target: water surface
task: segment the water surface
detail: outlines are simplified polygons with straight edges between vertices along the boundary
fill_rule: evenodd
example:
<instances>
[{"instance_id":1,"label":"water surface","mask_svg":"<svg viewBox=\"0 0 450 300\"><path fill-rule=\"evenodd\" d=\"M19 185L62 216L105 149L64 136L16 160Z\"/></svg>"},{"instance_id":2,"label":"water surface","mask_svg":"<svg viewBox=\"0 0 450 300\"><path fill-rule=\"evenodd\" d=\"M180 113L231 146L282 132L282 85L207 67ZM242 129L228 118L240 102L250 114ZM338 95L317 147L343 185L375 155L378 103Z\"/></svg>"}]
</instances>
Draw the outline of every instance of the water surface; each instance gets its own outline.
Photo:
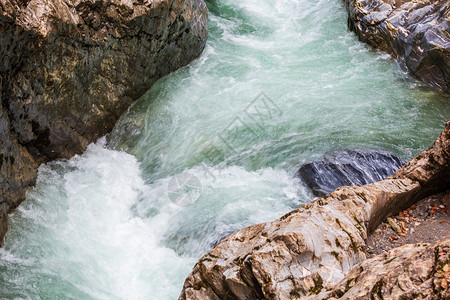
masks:
<instances>
[{"instance_id":1,"label":"water surface","mask_svg":"<svg viewBox=\"0 0 450 300\"><path fill-rule=\"evenodd\" d=\"M390 56L371 50L346 29L346 12L340 0L263 0L253 1L221 0L208 2L210 35L206 48L201 57L190 65L160 80L123 117L111 135L90 146L83 155L41 166L36 188L29 192L27 199L12 216L5 249L0 250L0 295L4 298L45 299L177 299L184 280L197 260L224 236L248 225L272 220L313 199L312 195L292 176L301 164L335 150L361 148L378 148L392 151L404 159L409 159L431 145L450 116L450 103L444 95L421 85L402 72Z\"/></svg>"}]
</instances>

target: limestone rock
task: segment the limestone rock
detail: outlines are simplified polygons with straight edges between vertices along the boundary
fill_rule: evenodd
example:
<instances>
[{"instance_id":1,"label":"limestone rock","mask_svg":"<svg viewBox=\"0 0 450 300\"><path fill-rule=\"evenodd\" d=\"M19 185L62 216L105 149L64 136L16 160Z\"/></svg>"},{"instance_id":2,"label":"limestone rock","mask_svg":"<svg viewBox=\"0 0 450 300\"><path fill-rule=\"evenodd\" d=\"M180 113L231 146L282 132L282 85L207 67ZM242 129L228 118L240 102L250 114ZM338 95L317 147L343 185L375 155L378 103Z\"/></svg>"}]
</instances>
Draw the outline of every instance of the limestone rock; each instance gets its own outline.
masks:
<instances>
[{"instance_id":1,"label":"limestone rock","mask_svg":"<svg viewBox=\"0 0 450 300\"><path fill-rule=\"evenodd\" d=\"M393 249L386 253L378 255L355 266L352 271L347 274L346 278L336 285L332 291L321 294L313 299L340 299L344 300L383 299L450 299L450 291L447 287L450 283L450 236L432 245L426 244L409 244Z\"/></svg>"},{"instance_id":2,"label":"limestone rock","mask_svg":"<svg viewBox=\"0 0 450 300\"><path fill-rule=\"evenodd\" d=\"M203 0L52 0L0 0L0 89L1 93L0 114L0 197L0 217L19 204L24 197L25 188L35 183L37 165L56 158L68 158L83 151L88 144L110 131L117 120L132 102L144 94L157 79L187 64L199 55L204 48L207 36L207 9Z\"/></svg>"},{"instance_id":3,"label":"limestone rock","mask_svg":"<svg viewBox=\"0 0 450 300\"><path fill-rule=\"evenodd\" d=\"M336 152L325 156L318 160L307 163L301 166L296 176L300 177L303 181L312 191L315 196L323 196L330 193L338 187L343 186L357 185L359 186L381 180L395 173L405 162L391 152L380 150L349 150Z\"/></svg>"},{"instance_id":4,"label":"limestone rock","mask_svg":"<svg viewBox=\"0 0 450 300\"><path fill-rule=\"evenodd\" d=\"M359 39L374 47L390 54L397 59L401 67L420 80L440 88L446 92L450 92L450 38L449 34L450 26L450 1L424 0L407 1L403 0L345 0L349 14L349 26L351 30L355 31Z\"/></svg>"},{"instance_id":5,"label":"limestone rock","mask_svg":"<svg viewBox=\"0 0 450 300\"><path fill-rule=\"evenodd\" d=\"M198 261L190 275L186 279L180 299L299 299L304 297L317 295L335 288L355 266L365 260L366 240L368 233L375 229L379 222L391 214L408 207L423 196L448 189L450 176L444 176L449 173L450 151L450 121L444 130L433 145L399 170L392 176L378 182L358 187L341 187L329 194L299 208L272 222L257 224L243 229L227 237Z\"/></svg>"}]
</instances>

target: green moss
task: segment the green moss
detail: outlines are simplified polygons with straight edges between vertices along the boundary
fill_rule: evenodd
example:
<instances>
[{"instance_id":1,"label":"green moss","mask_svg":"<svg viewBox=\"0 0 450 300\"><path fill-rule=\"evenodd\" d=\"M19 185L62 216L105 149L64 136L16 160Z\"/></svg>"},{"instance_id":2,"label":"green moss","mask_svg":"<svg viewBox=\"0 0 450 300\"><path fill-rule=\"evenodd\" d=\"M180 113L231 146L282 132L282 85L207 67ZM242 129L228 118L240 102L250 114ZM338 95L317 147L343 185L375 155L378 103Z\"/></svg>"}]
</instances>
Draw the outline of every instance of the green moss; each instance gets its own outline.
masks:
<instances>
[{"instance_id":1,"label":"green moss","mask_svg":"<svg viewBox=\"0 0 450 300\"><path fill-rule=\"evenodd\" d=\"M388 264L397 258L398 257L394 257L388 260L389 261L384 262L384 264Z\"/></svg>"},{"instance_id":2,"label":"green moss","mask_svg":"<svg viewBox=\"0 0 450 300\"><path fill-rule=\"evenodd\" d=\"M350 286L352 282L354 279L355 278L352 278L348 280L346 284L345 291L346 292L348 292L349 291L351 287Z\"/></svg>"},{"instance_id":3,"label":"green moss","mask_svg":"<svg viewBox=\"0 0 450 300\"><path fill-rule=\"evenodd\" d=\"M318 275L317 278L315 278L313 279L314 283L314 287L313 287L308 291L311 293L316 294L316 295L320 293L323 287L323 281L322 277Z\"/></svg>"},{"instance_id":4,"label":"green moss","mask_svg":"<svg viewBox=\"0 0 450 300\"><path fill-rule=\"evenodd\" d=\"M379 280L373 287L370 293L371 298L369 299L374 300L375 300L375 296L373 295L377 295L378 297L378 299L384 300L383 296L382 295L382 288L383 284L382 280Z\"/></svg>"},{"instance_id":5,"label":"green moss","mask_svg":"<svg viewBox=\"0 0 450 300\"><path fill-rule=\"evenodd\" d=\"M193 287L196 290L200 290L202 288L206 288L206 284L202 281L198 281L200 282L195 283Z\"/></svg>"},{"instance_id":6,"label":"green moss","mask_svg":"<svg viewBox=\"0 0 450 300\"><path fill-rule=\"evenodd\" d=\"M349 232L344 229L342 229L349 237L351 242L351 246L350 244L352 250L356 253L358 250L358 249L357 245L352 236Z\"/></svg>"}]
</instances>

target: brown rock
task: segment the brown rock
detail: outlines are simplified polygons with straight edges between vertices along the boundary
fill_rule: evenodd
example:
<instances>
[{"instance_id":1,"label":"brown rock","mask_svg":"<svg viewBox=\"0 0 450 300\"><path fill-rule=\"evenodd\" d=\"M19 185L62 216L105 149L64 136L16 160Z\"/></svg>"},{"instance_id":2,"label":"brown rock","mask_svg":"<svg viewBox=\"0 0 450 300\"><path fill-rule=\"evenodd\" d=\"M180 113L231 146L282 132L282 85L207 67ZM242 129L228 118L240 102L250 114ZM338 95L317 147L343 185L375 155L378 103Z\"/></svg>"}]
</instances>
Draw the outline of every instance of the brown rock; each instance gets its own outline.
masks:
<instances>
[{"instance_id":1,"label":"brown rock","mask_svg":"<svg viewBox=\"0 0 450 300\"><path fill-rule=\"evenodd\" d=\"M432 245L426 244L408 244L391 250L384 254L378 255L359 264L354 267L341 282L337 284L331 292L324 293L314 299L350 299L354 300L375 299L450 299L450 293L448 287L449 275L446 269L448 269L450 264L450 236L449 236Z\"/></svg>"},{"instance_id":2,"label":"brown rock","mask_svg":"<svg viewBox=\"0 0 450 300\"><path fill-rule=\"evenodd\" d=\"M422 0L418 1L390 0L345 0L349 14L348 24L351 30L355 31L359 39L374 47L390 54L397 59L401 67L420 80L440 88L446 92L450 92L450 39L449 35L450 25L449 17L450 1Z\"/></svg>"},{"instance_id":3,"label":"brown rock","mask_svg":"<svg viewBox=\"0 0 450 300\"><path fill-rule=\"evenodd\" d=\"M1 93L0 114L0 193L1 197L0 212L1 219L24 198L25 188L34 184L38 164L57 158L68 158L83 151L88 144L110 131L117 120L132 102L144 94L157 79L187 64L199 55L205 46L207 34L207 9L203 0L140 0L136 1L122 0L0 0L0 89ZM0 240L3 236L4 226L0 226Z\"/></svg>"},{"instance_id":4,"label":"brown rock","mask_svg":"<svg viewBox=\"0 0 450 300\"><path fill-rule=\"evenodd\" d=\"M449 173L450 149L450 122L448 122L443 132L433 145L387 179L360 187L341 187L329 194L299 208L272 222L254 225L243 229L226 238L199 260L185 282L180 299L258 299L262 298L279 299L298 299L334 289L355 266L365 260L367 234L373 230L384 218L407 208L425 195L444 190L448 187L449 176L439 177Z\"/></svg>"}]
</instances>

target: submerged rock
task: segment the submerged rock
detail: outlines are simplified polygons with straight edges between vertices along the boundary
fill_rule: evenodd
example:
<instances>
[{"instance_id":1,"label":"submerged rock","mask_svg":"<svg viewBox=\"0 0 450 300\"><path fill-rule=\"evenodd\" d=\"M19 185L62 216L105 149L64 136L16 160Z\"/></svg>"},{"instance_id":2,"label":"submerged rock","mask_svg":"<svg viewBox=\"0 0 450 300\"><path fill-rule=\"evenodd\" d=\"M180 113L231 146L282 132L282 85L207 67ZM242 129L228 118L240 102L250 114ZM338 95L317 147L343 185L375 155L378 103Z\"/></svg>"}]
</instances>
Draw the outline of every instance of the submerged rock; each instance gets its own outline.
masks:
<instances>
[{"instance_id":1,"label":"submerged rock","mask_svg":"<svg viewBox=\"0 0 450 300\"><path fill-rule=\"evenodd\" d=\"M349 26L351 30L355 31L359 39L374 47L390 54L397 59L401 67L420 80L440 88L446 92L450 92L450 39L449 35L450 25L449 15L450 11L450 1L424 0L417 1L397 0L345 0L349 14Z\"/></svg>"},{"instance_id":2,"label":"submerged rock","mask_svg":"<svg viewBox=\"0 0 450 300\"><path fill-rule=\"evenodd\" d=\"M386 217L408 207L412 204L428 195L444 191L450 186L450 121L432 146L405 165L393 175L381 181L362 186L340 187L330 194L305 205L272 222L257 224L243 229L222 240L219 244L199 260L185 282L180 299L300 299L307 296L318 297L317 295L335 289L355 266L366 259L366 236Z\"/></svg>"},{"instance_id":3,"label":"submerged rock","mask_svg":"<svg viewBox=\"0 0 450 300\"><path fill-rule=\"evenodd\" d=\"M394 154L386 151L376 150L346 150L348 151L337 152L326 156L321 159L302 165L296 175L299 176L312 191L315 196L323 196L330 193L337 188L341 186L362 185L379 181L395 173L405 162Z\"/></svg>"},{"instance_id":4,"label":"submerged rock","mask_svg":"<svg viewBox=\"0 0 450 300\"><path fill-rule=\"evenodd\" d=\"M156 80L188 63L200 55L205 45L207 36L207 9L203 0L141 0L137 1L119 0L0 0L0 89L1 93L0 112L0 212L1 224L5 225L5 214L18 205L24 197L25 188L34 184L38 164L57 158L68 158L83 151L88 144L110 131L117 120L132 102L144 94ZM5 226L0 226L0 240L5 230Z\"/></svg>"}]
</instances>

